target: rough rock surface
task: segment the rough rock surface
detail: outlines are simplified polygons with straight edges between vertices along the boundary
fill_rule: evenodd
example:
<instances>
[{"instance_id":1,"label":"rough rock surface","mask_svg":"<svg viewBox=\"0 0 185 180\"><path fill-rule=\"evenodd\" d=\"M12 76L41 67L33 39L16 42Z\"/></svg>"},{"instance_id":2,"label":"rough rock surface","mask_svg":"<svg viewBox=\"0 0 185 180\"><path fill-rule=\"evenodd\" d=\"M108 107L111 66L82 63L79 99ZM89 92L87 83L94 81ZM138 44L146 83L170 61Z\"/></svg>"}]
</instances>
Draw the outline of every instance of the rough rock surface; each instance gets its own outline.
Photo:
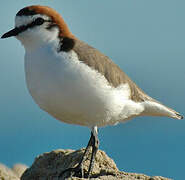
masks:
<instances>
[{"instance_id":1,"label":"rough rock surface","mask_svg":"<svg viewBox=\"0 0 185 180\"><path fill-rule=\"evenodd\" d=\"M23 173L27 168L27 166L20 164L15 164L13 168L11 169L2 164L0 164L0 180L20 180L20 178Z\"/></svg>"},{"instance_id":2,"label":"rough rock surface","mask_svg":"<svg viewBox=\"0 0 185 180\"><path fill-rule=\"evenodd\" d=\"M22 178L21 177L24 172L28 167L26 165L20 164L15 164L12 169L14 173L15 173L18 178Z\"/></svg>"},{"instance_id":3,"label":"rough rock surface","mask_svg":"<svg viewBox=\"0 0 185 180\"><path fill-rule=\"evenodd\" d=\"M67 177L68 173L65 173L62 178L58 178L58 175L64 170L70 167L75 167L78 163L82 156L84 151L84 149L78 150L77 151L71 150L65 150L59 149L61 150L57 150L47 153L45 153L37 157L34 162L32 166L25 171L21 178L21 180L61 180L65 179L72 180L82 180L82 178L74 177ZM120 179L125 180L134 180L138 179L143 180L169 180L168 178L160 177L159 176L151 177L148 176L143 174L132 173L128 173L119 171L115 164L113 160L108 157L103 151L99 150L96 156L94 168L91 177L92 180L116 180ZM84 170L84 172L87 172L90 160L89 159L89 154L88 154L83 166Z\"/></svg>"}]
</instances>

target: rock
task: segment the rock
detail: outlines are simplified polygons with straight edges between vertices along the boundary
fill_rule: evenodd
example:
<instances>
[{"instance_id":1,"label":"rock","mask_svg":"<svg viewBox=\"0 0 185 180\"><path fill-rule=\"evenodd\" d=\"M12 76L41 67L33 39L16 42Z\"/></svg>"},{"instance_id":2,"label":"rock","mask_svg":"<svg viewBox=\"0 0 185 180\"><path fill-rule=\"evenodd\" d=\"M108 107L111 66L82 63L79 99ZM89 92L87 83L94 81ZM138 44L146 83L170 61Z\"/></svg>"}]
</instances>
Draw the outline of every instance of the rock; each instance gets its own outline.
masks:
<instances>
[{"instance_id":1,"label":"rock","mask_svg":"<svg viewBox=\"0 0 185 180\"><path fill-rule=\"evenodd\" d=\"M17 176L18 177L20 178L24 172L28 167L26 165L20 164L15 164L12 169L13 171Z\"/></svg>"},{"instance_id":2,"label":"rock","mask_svg":"<svg viewBox=\"0 0 185 180\"><path fill-rule=\"evenodd\" d=\"M65 179L72 180L82 180L82 178L74 177L66 178L68 177L64 176L64 177L59 179L58 176L62 171L70 167L75 167L78 163L82 157L84 150L85 149L77 150L78 151L70 150L64 150L60 149L62 150L57 150L47 153L45 153L37 157L34 162L33 165L24 172L20 180L61 180ZM125 180L134 180L138 179L143 180L170 180L167 178L157 176L153 177L150 177L146 175L134 173L128 173L119 171L119 170L113 160L108 157L103 151L99 150L97 153L96 157L93 171L91 177L92 180L116 180L120 179ZM89 159L90 155L88 152L87 158L83 164L84 172L87 172L90 160Z\"/></svg>"},{"instance_id":3,"label":"rock","mask_svg":"<svg viewBox=\"0 0 185 180\"><path fill-rule=\"evenodd\" d=\"M26 165L18 164L13 166L15 167L12 169L9 168L2 164L0 164L0 180L20 180L20 178L22 174L25 170L27 167Z\"/></svg>"},{"instance_id":4,"label":"rock","mask_svg":"<svg viewBox=\"0 0 185 180\"><path fill-rule=\"evenodd\" d=\"M14 172L10 169L4 165L2 164L0 164L0 180L20 180L20 178L18 178Z\"/></svg>"}]
</instances>

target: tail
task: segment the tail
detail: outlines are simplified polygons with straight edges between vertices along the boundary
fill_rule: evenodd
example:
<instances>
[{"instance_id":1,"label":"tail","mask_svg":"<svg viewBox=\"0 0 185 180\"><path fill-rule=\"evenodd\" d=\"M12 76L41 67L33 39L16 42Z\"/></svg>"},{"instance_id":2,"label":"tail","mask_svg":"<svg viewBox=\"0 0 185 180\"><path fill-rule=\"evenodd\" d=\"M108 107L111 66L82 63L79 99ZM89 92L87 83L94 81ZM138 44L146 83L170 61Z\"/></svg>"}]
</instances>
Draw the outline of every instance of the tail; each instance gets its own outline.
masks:
<instances>
[{"instance_id":1,"label":"tail","mask_svg":"<svg viewBox=\"0 0 185 180\"><path fill-rule=\"evenodd\" d=\"M159 102L155 101L144 101L146 102L142 102L143 106L144 106L144 110L142 114L142 115L147 116L164 116L180 120L183 119L183 116L179 113L172 109L164 105Z\"/></svg>"}]
</instances>

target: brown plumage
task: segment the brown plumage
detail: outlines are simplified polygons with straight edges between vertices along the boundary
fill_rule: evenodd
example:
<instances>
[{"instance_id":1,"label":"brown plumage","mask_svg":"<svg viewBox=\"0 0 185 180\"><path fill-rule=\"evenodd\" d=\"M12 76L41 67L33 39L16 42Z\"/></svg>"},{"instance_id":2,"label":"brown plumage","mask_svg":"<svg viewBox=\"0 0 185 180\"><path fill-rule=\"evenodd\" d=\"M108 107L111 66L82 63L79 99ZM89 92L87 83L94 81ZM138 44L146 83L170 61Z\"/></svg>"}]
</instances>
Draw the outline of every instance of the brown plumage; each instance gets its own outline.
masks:
<instances>
[{"instance_id":1,"label":"brown plumage","mask_svg":"<svg viewBox=\"0 0 185 180\"><path fill-rule=\"evenodd\" d=\"M147 95L130 79L110 58L106 56L96 49L81 41L77 39L75 41L74 51L78 54L80 60L92 68L96 70L103 75L104 75L108 82L114 87L116 87L122 84L128 83L129 86L131 90L131 99L136 102L139 102L147 100L151 100L153 98L151 98Z\"/></svg>"}]
</instances>

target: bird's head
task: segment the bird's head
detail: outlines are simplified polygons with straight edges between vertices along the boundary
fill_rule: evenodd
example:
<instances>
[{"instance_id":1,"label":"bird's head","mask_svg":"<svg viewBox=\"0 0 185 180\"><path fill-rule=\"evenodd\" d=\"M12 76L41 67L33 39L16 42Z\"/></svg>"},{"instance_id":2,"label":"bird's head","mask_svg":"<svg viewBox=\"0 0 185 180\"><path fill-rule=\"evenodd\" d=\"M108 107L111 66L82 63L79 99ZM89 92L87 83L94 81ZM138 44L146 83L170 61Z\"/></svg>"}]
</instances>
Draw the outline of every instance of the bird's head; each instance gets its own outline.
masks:
<instances>
[{"instance_id":1,"label":"bird's head","mask_svg":"<svg viewBox=\"0 0 185 180\"><path fill-rule=\"evenodd\" d=\"M22 9L16 14L15 21L15 28L11 30L4 34L1 38L6 38L14 36L19 40L20 40L25 47L28 46L35 46L39 45L43 43L49 42L58 38L75 38L69 30L66 23L64 21L60 14L51 8L46 6L34 5L33 6L29 6Z\"/></svg>"}]
</instances>

